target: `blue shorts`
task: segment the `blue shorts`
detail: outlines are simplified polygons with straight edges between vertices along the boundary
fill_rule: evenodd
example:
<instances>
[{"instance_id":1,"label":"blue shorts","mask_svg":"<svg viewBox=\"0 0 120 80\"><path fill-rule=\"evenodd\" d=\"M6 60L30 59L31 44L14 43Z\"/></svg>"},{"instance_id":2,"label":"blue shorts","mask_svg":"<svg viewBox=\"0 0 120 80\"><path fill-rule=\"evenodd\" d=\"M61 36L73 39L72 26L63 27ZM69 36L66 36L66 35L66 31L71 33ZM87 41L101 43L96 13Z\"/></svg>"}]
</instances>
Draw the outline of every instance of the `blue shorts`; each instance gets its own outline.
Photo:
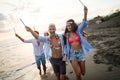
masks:
<instances>
[{"instance_id":1,"label":"blue shorts","mask_svg":"<svg viewBox=\"0 0 120 80\"><path fill-rule=\"evenodd\" d=\"M38 68L40 67L41 63L43 64L41 65L45 65L46 64L45 55L46 54L43 54L39 56L35 56L36 63Z\"/></svg>"},{"instance_id":2,"label":"blue shorts","mask_svg":"<svg viewBox=\"0 0 120 80\"><path fill-rule=\"evenodd\" d=\"M70 50L70 60L85 61L85 53L84 55L83 50Z\"/></svg>"}]
</instances>

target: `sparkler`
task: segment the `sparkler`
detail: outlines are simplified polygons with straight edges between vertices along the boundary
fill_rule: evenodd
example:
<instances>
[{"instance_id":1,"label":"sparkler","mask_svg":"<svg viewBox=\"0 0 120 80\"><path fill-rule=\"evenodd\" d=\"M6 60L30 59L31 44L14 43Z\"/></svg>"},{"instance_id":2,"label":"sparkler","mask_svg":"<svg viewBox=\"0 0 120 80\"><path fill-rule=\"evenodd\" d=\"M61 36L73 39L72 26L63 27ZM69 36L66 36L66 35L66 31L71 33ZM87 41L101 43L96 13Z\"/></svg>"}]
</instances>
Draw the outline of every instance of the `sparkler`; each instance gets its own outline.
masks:
<instances>
[{"instance_id":1,"label":"sparkler","mask_svg":"<svg viewBox=\"0 0 120 80\"><path fill-rule=\"evenodd\" d=\"M21 23L22 22L24 26L26 26L24 22L23 22L21 18L20 19Z\"/></svg>"},{"instance_id":2,"label":"sparkler","mask_svg":"<svg viewBox=\"0 0 120 80\"><path fill-rule=\"evenodd\" d=\"M80 3L84 6L85 6L81 0L79 0Z\"/></svg>"}]
</instances>

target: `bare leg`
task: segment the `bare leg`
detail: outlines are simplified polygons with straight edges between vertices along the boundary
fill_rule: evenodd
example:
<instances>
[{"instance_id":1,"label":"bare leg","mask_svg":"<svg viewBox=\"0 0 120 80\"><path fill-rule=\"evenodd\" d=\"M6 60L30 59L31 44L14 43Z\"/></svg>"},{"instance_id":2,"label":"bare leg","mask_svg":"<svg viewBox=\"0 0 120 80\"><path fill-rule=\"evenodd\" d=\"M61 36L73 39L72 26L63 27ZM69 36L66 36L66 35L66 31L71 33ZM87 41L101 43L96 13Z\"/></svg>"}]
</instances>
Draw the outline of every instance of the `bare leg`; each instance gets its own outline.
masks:
<instances>
[{"instance_id":1,"label":"bare leg","mask_svg":"<svg viewBox=\"0 0 120 80\"><path fill-rule=\"evenodd\" d=\"M46 65L43 65L44 76L46 73Z\"/></svg>"},{"instance_id":2,"label":"bare leg","mask_svg":"<svg viewBox=\"0 0 120 80\"><path fill-rule=\"evenodd\" d=\"M60 80L69 80L68 76L64 75L60 75Z\"/></svg>"},{"instance_id":3,"label":"bare leg","mask_svg":"<svg viewBox=\"0 0 120 80\"><path fill-rule=\"evenodd\" d=\"M62 75L60 75L60 80L65 80L65 75L60 74Z\"/></svg>"},{"instance_id":4,"label":"bare leg","mask_svg":"<svg viewBox=\"0 0 120 80\"><path fill-rule=\"evenodd\" d=\"M68 76L66 74L65 76L65 80L69 80Z\"/></svg>"},{"instance_id":5,"label":"bare leg","mask_svg":"<svg viewBox=\"0 0 120 80\"><path fill-rule=\"evenodd\" d=\"M38 67L39 71L40 76L41 74L41 67Z\"/></svg>"},{"instance_id":6,"label":"bare leg","mask_svg":"<svg viewBox=\"0 0 120 80\"><path fill-rule=\"evenodd\" d=\"M81 71L81 74L84 76L86 72L85 65L85 61L83 61L79 62L79 63Z\"/></svg>"},{"instance_id":7,"label":"bare leg","mask_svg":"<svg viewBox=\"0 0 120 80\"><path fill-rule=\"evenodd\" d=\"M60 80L60 74L59 73L55 73L55 74L57 78L57 80Z\"/></svg>"},{"instance_id":8,"label":"bare leg","mask_svg":"<svg viewBox=\"0 0 120 80\"><path fill-rule=\"evenodd\" d=\"M81 72L80 67L78 63L78 61L73 60L69 61L71 62L71 64L76 76L76 80L81 80Z\"/></svg>"}]
</instances>

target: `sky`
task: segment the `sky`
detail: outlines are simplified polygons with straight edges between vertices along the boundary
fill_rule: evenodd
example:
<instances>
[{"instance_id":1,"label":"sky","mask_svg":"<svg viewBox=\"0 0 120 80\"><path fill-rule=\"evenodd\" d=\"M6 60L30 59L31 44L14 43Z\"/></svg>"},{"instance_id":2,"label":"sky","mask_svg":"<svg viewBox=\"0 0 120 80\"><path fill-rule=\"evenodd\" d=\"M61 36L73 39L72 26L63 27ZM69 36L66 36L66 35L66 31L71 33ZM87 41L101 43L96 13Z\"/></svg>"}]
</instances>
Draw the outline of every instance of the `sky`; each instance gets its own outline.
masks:
<instances>
[{"instance_id":1,"label":"sky","mask_svg":"<svg viewBox=\"0 0 120 80\"><path fill-rule=\"evenodd\" d=\"M54 24L58 27L56 28L61 28L61 26L65 26L65 23L68 19L73 18L76 22L80 22L82 20L83 16L83 7L79 0L0 0L0 32L10 31L13 27L19 28L17 29L20 30L25 26L20 22L20 18L22 19L25 24L32 27L34 26L42 31L43 29L43 31L47 30L48 25L51 23L56 23ZM113 10L120 8L120 0L81 0L88 8L88 19L92 18L98 15L105 15L111 12L113 12Z\"/></svg>"}]
</instances>

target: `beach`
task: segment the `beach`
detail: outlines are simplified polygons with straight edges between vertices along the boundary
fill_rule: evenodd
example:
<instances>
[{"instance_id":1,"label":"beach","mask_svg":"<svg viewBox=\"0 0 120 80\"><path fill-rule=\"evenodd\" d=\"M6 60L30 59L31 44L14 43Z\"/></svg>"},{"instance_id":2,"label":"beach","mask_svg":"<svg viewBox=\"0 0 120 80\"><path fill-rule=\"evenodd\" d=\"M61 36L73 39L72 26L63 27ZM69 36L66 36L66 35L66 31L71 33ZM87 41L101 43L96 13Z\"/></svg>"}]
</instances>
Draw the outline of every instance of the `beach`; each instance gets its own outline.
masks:
<instances>
[{"instance_id":1,"label":"beach","mask_svg":"<svg viewBox=\"0 0 120 80\"><path fill-rule=\"evenodd\" d=\"M84 80L109 80L107 79L112 80L118 80L120 79L119 75L120 77L120 43L119 45L120 41L120 15L117 16L112 18L99 24L94 23L88 26L89 27L85 30L89 33L89 38L88 40L92 45L94 47L95 51L94 53L87 57L87 59L90 59L87 62L87 72L88 70L87 75L89 72L88 78L84 77L87 78ZM91 60L95 63L89 63L90 60L91 62Z\"/></svg>"},{"instance_id":2,"label":"beach","mask_svg":"<svg viewBox=\"0 0 120 80\"><path fill-rule=\"evenodd\" d=\"M88 26L85 31L87 31L89 35L89 37L88 41L90 42L94 49L94 52L91 53L86 56L86 75L81 77L84 79L82 80L120 80L120 21L120 16L118 16L106 21L99 24L95 24L95 23L88 25ZM47 77L40 77L35 63L32 44L23 43L18 39L15 37L13 32L11 33L1 33L0 36L2 37L0 40L0 80L56 80L51 65L49 61L47 61ZM71 63L67 63L66 68L67 66L67 74L70 79L70 80L74 80L74 78L75 76L70 64ZM11 35L12 35L12 37L8 36Z\"/></svg>"},{"instance_id":3,"label":"beach","mask_svg":"<svg viewBox=\"0 0 120 80\"><path fill-rule=\"evenodd\" d=\"M119 19L120 21L120 15L115 17L114 17L107 21L103 22L99 24L95 24L89 25L89 29L87 29L89 33L90 34L89 39L94 48L97 49L97 52L93 57L96 63L100 64L101 63L105 64L109 64L113 66L119 67L120 63L120 43L119 45L120 41L120 24Z\"/></svg>"}]
</instances>

